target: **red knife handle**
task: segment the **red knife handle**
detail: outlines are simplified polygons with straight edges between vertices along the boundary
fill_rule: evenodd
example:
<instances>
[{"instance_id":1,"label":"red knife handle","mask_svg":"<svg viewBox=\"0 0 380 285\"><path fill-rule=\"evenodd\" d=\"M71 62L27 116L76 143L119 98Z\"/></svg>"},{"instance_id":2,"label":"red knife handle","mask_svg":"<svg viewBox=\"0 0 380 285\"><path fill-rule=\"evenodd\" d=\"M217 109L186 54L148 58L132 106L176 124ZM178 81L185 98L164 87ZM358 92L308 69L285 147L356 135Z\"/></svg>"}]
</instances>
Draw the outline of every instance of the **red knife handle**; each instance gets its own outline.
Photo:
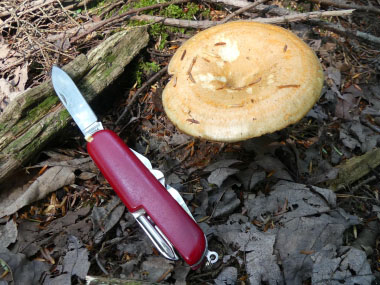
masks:
<instances>
[{"instance_id":1,"label":"red knife handle","mask_svg":"<svg viewBox=\"0 0 380 285\"><path fill-rule=\"evenodd\" d=\"M107 130L101 130L92 135L93 138L87 145L88 152L102 173L130 212L134 212L142 208L171 242L173 246L185 261L185 262L191 266L201 261L206 249L206 242L204 234L198 225L172 197L165 188L150 172L124 143L120 137L114 132Z\"/></svg>"}]
</instances>

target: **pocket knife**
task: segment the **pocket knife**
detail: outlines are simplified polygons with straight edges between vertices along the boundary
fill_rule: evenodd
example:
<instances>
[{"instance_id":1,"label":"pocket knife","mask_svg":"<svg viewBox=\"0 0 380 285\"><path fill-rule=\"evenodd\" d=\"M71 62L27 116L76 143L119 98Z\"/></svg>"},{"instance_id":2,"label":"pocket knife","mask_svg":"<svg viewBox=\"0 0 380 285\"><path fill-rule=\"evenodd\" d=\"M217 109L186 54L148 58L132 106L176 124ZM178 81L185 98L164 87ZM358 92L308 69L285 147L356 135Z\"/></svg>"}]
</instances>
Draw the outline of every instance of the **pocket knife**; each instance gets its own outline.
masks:
<instances>
[{"instance_id":1,"label":"pocket knife","mask_svg":"<svg viewBox=\"0 0 380 285\"><path fill-rule=\"evenodd\" d=\"M157 249L164 257L170 260L178 260L180 256L192 269L196 269L205 264L215 263L218 259L218 253L208 250L207 240L203 232L193 218L186 204L176 189L166 184L164 176L161 171L153 169L149 159L127 147L119 136L113 131L103 129L102 123L98 121L96 116L68 74L55 65L52 69L52 83L57 95L72 117L87 141L87 149L89 154L106 179Z\"/></svg>"}]
</instances>

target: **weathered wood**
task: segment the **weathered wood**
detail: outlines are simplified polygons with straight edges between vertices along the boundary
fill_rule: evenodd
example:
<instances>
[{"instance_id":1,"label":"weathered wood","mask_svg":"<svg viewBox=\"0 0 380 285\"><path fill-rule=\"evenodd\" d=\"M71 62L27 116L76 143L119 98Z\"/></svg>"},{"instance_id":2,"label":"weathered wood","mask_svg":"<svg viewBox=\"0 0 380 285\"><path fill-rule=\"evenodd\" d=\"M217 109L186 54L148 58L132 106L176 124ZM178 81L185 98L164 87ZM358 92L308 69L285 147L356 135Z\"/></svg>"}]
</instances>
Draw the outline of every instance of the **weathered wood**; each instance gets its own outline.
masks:
<instances>
[{"instance_id":1,"label":"weathered wood","mask_svg":"<svg viewBox=\"0 0 380 285\"><path fill-rule=\"evenodd\" d=\"M71 119L68 113L60 102L53 89L50 80L39 86L25 91L12 101L0 118L0 183L14 171L28 161L45 146L47 142L66 126ZM85 97L90 102L116 79L124 70L126 66L140 50L147 45L149 37L145 27L135 27L115 34L84 55L79 56L63 68L74 80Z\"/></svg>"},{"instance_id":2,"label":"weathered wood","mask_svg":"<svg viewBox=\"0 0 380 285\"><path fill-rule=\"evenodd\" d=\"M148 284L152 285L157 284L168 284L165 282L159 282L161 283L152 282L137 280L129 280L114 278L99 277L93 276L87 276L86 279L88 285L148 285Z\"/></svg>"},{"instance_id":3,"label":"weathered wood","mask_svg":"<svg viewBox=\"0 0 380 285\"><path fill-rule=\"evenodd\" d=\"M369 173L373 169L380 165L380 149L377 148L373 150L366 153L366 154L349 159L342 164L337 167L338 171L338 175L335 179L328 182L330 189L334 190L338 190L353 183L357 181Z\"/></svg>"}]
</instances>

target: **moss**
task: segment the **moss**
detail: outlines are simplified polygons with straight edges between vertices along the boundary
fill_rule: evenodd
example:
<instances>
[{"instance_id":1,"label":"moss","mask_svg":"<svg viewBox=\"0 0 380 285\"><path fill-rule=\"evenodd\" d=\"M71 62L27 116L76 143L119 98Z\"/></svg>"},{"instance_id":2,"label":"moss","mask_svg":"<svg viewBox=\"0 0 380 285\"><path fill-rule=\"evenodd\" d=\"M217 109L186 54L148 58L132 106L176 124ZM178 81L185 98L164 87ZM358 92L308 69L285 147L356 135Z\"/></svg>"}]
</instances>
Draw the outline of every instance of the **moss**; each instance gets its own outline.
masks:
<instances>
[{"instance_id":1,"label":"moss","mask_svg":"<svg viewBox=\"0 0 380 285\"><path fill-rule=\"evenodd\" d=\"M69 119L70 115L68 111L65 109L63 110L59 113L59 120L61 125L65 124L65 122Z\"/></svg>"},{"instance_id":2,"label":"moss","mask_svg":"<svg viewBox=\"0 0 380 285\"><path fill-rule=\"evenodd\" d=\"M37 121L47 113L49 112L51 108L55 106L59 101L59 98L56 96L49 96L43 101L35 107L28 112L24 118L11 129L12 133L16 135L23 131L25 127Z\"/></svg>"},{"instance_id":3,"label":"moss","mask_svg":"<svg viewBox=\"0 0 380 285\"><path fill-rule=\"evenodd\" d=\"M6 128L6 124L4 123L0 123L0 132L4 130Z\"/></svg>"},{"instance_id":4,"label":"moss","mask_svg":"<svg viewBox=\"0 0 380 285\"><path fill-rule=\"evenodd\" d=\"M110 54L105 57L105 61L108 63L113 63L117 57L117 54Z\"/></svg>"},{"instance_id":5,"label":"moss","mask_svg":"<svg viewBox=\"0 0 380 285\"><path fill-rule=\"evenodd\" d=\"M153 72L157 72L160 70L160 66L157 63L153 62L141 62L140 64L139 62L138 68L136 72L136 81L138 86L141 86L141 84L143 80L143 75L148 75L148 74Z\"/></svg>"}]
</instances>

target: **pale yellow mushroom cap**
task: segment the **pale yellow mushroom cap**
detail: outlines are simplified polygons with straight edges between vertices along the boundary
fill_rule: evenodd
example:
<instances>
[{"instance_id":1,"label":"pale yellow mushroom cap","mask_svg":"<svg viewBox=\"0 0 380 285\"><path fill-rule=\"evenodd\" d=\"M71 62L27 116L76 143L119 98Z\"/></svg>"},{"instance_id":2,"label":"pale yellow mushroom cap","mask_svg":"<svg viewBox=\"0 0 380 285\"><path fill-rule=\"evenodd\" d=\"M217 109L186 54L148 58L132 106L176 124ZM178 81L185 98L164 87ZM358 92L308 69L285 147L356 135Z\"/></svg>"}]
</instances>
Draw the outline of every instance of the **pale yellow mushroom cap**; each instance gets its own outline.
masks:
<instances>
[{"instance_id":1,"label":"pale yellow mushroom cap","mask_svg":"<svg viewBox=\"0 0 380 285\"><path fill-rule=\"evenodd\" d=\"M243 140L279 130L300 120L312 107L319 98L323 84L323 71L316 55L305 43L290 31L273 25L249 22L234 22L213 27L199 33L190 39L179 48L170 61L168 71L172 78L163 91L163 105L168 118L182 131L193 136L214 141L233 142Z\"/></svg>"}]
</instances>

